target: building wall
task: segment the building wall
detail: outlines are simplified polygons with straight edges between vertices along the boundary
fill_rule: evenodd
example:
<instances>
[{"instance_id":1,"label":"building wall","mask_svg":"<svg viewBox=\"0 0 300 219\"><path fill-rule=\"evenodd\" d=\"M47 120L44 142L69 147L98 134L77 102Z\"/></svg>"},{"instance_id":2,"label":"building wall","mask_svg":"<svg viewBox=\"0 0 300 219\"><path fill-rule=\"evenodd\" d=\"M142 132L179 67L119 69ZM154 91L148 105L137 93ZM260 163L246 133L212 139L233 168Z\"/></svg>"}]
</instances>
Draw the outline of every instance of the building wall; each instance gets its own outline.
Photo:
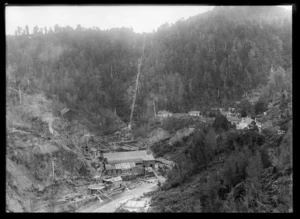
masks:
<instances>
[{"instance_id":1,"label":"building wall","mask_svg":"<svg viewBox=\"0 0 300 219\"><path fill-rule=\"evenodd\" d=\"M155 166L155 160L151 161L144 161L143 164L145 167L150 167L154 168Z\"/></svg>"},{"instance_id":2,"label":"building wall","mask_svg":"<svg viewBox=\"0 0 300 219\"><path fill-rule=\"evenodd\" d=\"M122 186L122 181L115 181L117 182L113 182L113 186L114 188L118 188Z\"/></svg>"}]
</instances>

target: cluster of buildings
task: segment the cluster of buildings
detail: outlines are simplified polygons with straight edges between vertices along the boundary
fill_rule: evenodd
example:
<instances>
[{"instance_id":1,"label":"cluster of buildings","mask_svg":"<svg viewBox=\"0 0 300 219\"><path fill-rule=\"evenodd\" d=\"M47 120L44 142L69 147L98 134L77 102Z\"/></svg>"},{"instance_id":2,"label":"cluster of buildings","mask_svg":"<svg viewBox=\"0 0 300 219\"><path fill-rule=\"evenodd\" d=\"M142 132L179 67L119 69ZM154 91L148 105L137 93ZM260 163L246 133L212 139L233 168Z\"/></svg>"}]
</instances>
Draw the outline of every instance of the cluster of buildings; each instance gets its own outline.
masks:
<instances>
[{"instance_id":1,"label":"cluster of buildings","mask_svg":"<svg viewBox=\"0 0 300 219\"><path fill-rule=\"evenodd\" d=\"M147 150L141 150L139 151L116 152L100 153L102 165L103 165L98 176L94 177L96 181L96 184L90 186L89 189L91 194L98 193L106 193L112 191L123 191L128 185L129 181L137 177L142 176L154 176L158 177L155 171L158 168L159 164L169 165L172 166L173 162L162 159L155 159L152 154L148 153Z\"/></svg>"},{"instance_id":2,"label":"cluster of buildings","mask_svg":"<svg viewBox=\"0 0 300 219\"><path fill-rule=\"evenodd\" d=\"M255 123L255 124L258 128L260 132L262 128L262 124L255 119L257 118L253 119L249 117L244 117L246 118L242 118L240 122L238 123L236 127L238 128L236 129L240 129L243 130L243 129L251 127L251 126L253 123L254 121Z\"/></svg>"},{"instance_id":3,"label":"cluster of buildings","mask_svg":"<svg viewBox=\"0 0 300 219\"><path fill-rule=\"evenodd\" d=\"M157 116L163 118L175 116L176 115L168 111L164 110L163 111L159 111L157 114ZM182 115L196 116L198 117L202 116L202 113L199 111L191 111L186 114L185 113L183 114L179 114Z\"/></svg>"},{"instance_id":4,"label":"cluster of buildings","mask_svg":"<svg viewBox=\"0 0 300 219\"><path fill-rule=\"evenodd\" d=\"M243 129L251 127L251 124L252 126L254 121L259 130L260 131L262 127L262 124L255 119L253 119L249 117L241 118L241 115L237 112L235 108L231 107L227 108L229 109L215 107L217 108L211 108L212 112L216 112L221 114L225 116L231 123L236 125L237 129L243 130ZM175 116L176 115L165 110L163 111L159 111L157 114L157 116L163 118ZM199 117L202 117L203 115L204 114L199 111L191 111L186 114L181 114L184 115Z\"/></svg>"},{"instance_id":5,"label":"cluster of buildings","mask_svg":"<svg viewBox=\"0 0 300 219\"><path fill-rule=\"evenodd\" d=\"M212 108L213 111L217 111L221 114L225 116L229 122L233 125L233 124L237 126L235 127L240 130L246 129L251 127L254 123L255 121L255 124L258 128L260 132L262 128L262 123L259 122L255 119L257 118L253 119L252 118L248 116L246 117L241 117L241 115L237 112L235 108L230 108L229 106L228 110L225 110L225 108Z\"/></svg>"}]
</instances>

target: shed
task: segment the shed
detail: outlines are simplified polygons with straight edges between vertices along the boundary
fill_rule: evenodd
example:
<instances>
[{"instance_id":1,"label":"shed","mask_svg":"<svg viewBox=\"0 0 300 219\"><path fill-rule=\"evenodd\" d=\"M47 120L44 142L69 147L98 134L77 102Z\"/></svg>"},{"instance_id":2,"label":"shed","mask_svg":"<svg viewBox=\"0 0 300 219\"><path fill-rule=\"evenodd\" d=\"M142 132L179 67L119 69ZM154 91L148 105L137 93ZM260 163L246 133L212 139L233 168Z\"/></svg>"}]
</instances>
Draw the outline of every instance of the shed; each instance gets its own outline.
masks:
<instances>
[{"instance_id":1,"label":"shed","mask_svg":"<svg viewBox=\"0 0 300 219\"><path fill-rule=\"evenodd\" d=\"M188 114L191 116L200 116L200 111L190 111Z\"/></svg>"},{"instance_id":2,"label":"shed","mask_svg":"<svg viewBox=\"0 0 300 219\"><path fill-rule=\"evenodd\" d=\"M117 188L122 187L122 178L119 176L117 177L102 179L104 183L109 184L113 186L113 188Z\"/></svg>"}]
</instances>

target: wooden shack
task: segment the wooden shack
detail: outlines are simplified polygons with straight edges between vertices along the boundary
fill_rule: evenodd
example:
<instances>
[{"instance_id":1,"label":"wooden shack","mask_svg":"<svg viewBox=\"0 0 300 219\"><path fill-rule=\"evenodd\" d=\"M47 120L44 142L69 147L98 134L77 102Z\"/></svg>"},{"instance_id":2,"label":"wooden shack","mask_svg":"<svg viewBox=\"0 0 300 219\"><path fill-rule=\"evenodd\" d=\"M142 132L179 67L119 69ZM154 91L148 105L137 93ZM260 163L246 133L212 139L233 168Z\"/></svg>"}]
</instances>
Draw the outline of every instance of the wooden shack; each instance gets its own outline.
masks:
<instances>
[{"instance_id":1,"label":"wooden shack","mask_svg":"<svg viewBox=\"0 0 300 219\"><path fill-rule=\"evenodd\" d=\"M102 180L104 183L105 184L109 186L111 186L111 188L119 188L123 186L122 178L119 176L117 177L102 179Z\"/></svg>"}]
</instances>

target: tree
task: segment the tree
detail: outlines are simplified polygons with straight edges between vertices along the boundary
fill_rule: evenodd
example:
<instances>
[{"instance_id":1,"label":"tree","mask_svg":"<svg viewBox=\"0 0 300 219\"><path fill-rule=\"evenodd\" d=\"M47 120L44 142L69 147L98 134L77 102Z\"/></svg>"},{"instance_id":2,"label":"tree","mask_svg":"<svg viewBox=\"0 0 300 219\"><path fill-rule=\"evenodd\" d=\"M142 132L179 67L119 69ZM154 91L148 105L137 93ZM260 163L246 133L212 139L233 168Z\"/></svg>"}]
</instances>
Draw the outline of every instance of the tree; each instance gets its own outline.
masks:
<instances>
[{"instance_id":1,"label":"tree","mask_svg":"<svg viewBox=\"0 0 300 219\"><path fill-rule=\"evenodd\" d=\"M16 31L15 32L16 37L17 36L21 36L22 32L22 28L19 26L18 26Z\"/></svg>"},{"instance_id":2,"label":"tree","mask_svg":"<svg viewBox=\"0 0 300 219\"><path fill-rule=\"evenodd\" d=\"M215 119L213 125L214 129L218 132L223 131L221 130L225 131L228 130L231 126L230 122L227 119L224 115L220 114L218 114Z\"/></svg>"},{"instance_id":3,"label":"tree","mask_svg":"<svg viewBox=\"0 0 300 219\"><path fill-rule=\"evenodd\" d=\"M264 112L268 109L268 106L266 102L261 99L259 101L255 103L254 108L255 113L256 115Z\"/></svg>"},{"instance_id":4,"label":"tree","mask_svg":"<svg viewBox=\"0 0 300 219\"><path fill-rule=\"evenodd\" d=\"M39 31L39 27L38 26L34 26L33 30L33 34L36 35L38 35Z\"/></svg>"},{"instance_id":5,"label":"tree","mask_svg":"<svg viewBox=\"0 0 300 219\"><path fill-rule=\"evenodd\" d=\"M25 27L26 35L29 36L29 28L27 24Z\"/></svg>"},{"instance_id":6,"label":"tree","mask_svg":"<svg viewBox=\"0 0 300 219\"><path fill-rule=\"evenodd\" d=\"M250 102L248 101L250 100L245 100L241 101L241 102L239 106L240 108L240 112L242 117L247 117L245 116L251 115L252 111L252 106Z\"/></svg>"},{"instance_id":7,"label":"tree","mask_svg":"<svg viewBox=\"0 0 300 219\"><path fill-rule=\"evenodd\" d=\"M211 127L206 135L205 141L206 143L212 151L215 151L217 144L216 133L213 127Z\"/></svg>"}]
</instances>

